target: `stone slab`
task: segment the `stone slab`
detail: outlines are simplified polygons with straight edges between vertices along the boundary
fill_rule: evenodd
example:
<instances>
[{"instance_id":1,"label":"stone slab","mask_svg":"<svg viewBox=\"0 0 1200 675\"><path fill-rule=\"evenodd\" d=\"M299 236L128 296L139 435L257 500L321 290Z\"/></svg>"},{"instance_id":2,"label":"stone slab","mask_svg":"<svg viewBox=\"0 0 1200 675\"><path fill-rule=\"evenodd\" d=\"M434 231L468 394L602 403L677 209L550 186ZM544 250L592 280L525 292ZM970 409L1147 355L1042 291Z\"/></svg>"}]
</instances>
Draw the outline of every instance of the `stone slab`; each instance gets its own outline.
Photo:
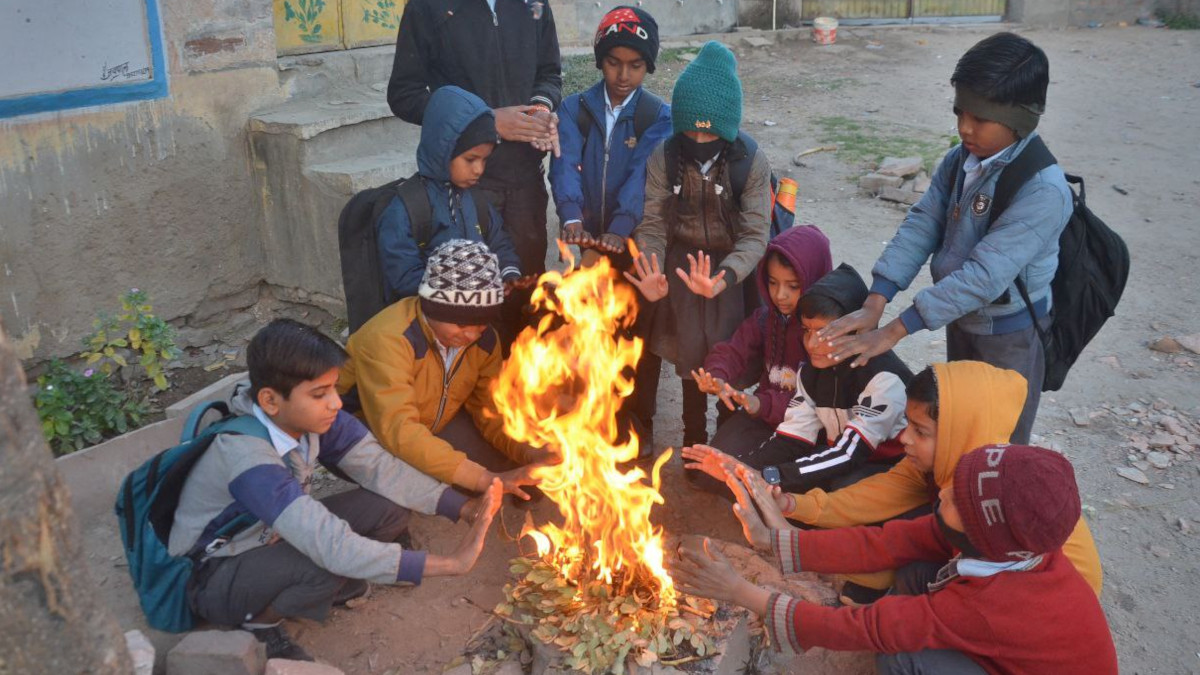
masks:
<instances>
[{"instance_id":1,"label":"stone slab","mask_svg":"<svg viewBox=\"0 0 1200 675\"><path fill-rule=\"evenodd\" d=\"M167 675L258 675L263 672L266 661L265 646L246 631L211 631L191 632L167 654Z\"/></svg>"},{"instance_id":2,"label":"stone slab","mask_svg":"<svg viewBox=\"0 0 1200 675\"><path fill-rule=\"evenodd\" d=\"M310 139L326 131L344 126L393 117L385 97L367 85L331 89L316 96L290 99L284 102L258 110L250 116L250 128L251 132L274 134L291 134L302 140Z\"/></svg>"},{"instance_id":3,"label":"stone slab","mask_svg":"<svg viewBox=\"0 0 1200 675\"><path fill-rule=\"evenodd\" d=\"M408 176L416 171L415 155L411 152L389 152L370 156L354 157L313 165L307 170L311 176L339 195L346 195L346 198L364 189L379 186L396 179Z\"/></svg>"},{"instance_id":4,"label":"stone slab","mask_svg":"<svg viewBox=\"0 0 1200 675\"><path fill-rule=\"evenodd\" d=\"M870 194L875 195L879 194L886 187L897 188L901 185L904 179L899 176L893 176L876 173L871 173L860 177L858 184L860 189Z\"/></svg>"},{"instance_id":5,"label":"stone slab","mask_svg":"<svg viewBox=\"0 0 1200 675\"><path fill-rule=\"evenodd\" d=\"M924 162L922 158L917 156L899 158L891 157L885 157L876 170L876 173L891 176L907 177L912 176L921 171Z\"/></svg>"},{"instance_id":6,"label":"stone slab","mask_svg":"<svg viewBox=\"0 0 1200 675\"><path fill-rule=\"evenodd\" d=\"M882 199L903 204L910 205L915 204L921 195L910 190L904 190L899 188L885 187L879 192L878 196Z\"/></svg>"},{"instance_id":7,"label":"stone slab","mask_svg":"<svg viewBox=\"0 0 1200 675\"><path fill-rule=\"evenodd\" d=\"M147 637L138 629L125 632L125 639L130 655L134 670L134 675L153 675L155 659L155 649Z\"/></svg>"},{"instance_id":8,"label":"stone slab","mask_svg":"<svg viewBox=\"0 0 1200 675\"><path fill-rule=\"evenodd\" d=\"M267 661L263 675L344 675L344 671L333 666L320 663L282 659L271 659Z\"/></svg>"}]
</instances>

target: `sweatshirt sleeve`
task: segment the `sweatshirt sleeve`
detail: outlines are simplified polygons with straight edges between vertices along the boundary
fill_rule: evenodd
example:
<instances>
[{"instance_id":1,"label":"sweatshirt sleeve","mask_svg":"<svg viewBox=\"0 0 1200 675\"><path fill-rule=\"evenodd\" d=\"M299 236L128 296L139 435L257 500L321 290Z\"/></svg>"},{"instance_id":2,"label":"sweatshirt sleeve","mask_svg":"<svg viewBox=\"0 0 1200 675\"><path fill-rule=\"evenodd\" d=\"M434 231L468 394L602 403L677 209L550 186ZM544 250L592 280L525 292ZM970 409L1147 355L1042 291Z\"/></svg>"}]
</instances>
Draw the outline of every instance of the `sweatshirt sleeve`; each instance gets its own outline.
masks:
<instances>
[{"instance_id":1,"label":"sweatshirt sleeve","mask_svg":"<svg viewBox=\"0 0 1200 675\"><path fill-rule=\"evenodd\" d=\"M336 575L379 583L420 582L424 568L424 553L404 551L399 544L379 542L356 534L345 521L333 514L319 501L307 494L268 441L259 442L251 446L245 442L229 442L222 436L213 441L212 449L220 453L230 472L229 493L237 503L320 567Z\"/></svg>"},{"instance_id":2,"label":"sweatshirt sleeve","mask_svg":"<svg viewBox=\"0 0 1200 675\"><path fill-rule=\"evenodd\" d=\"M660 109L658 119L646 130L638 141L628 165L629 169L627 177L617 193L617 205L608 227L608 232L625 238L631 236L633 231L642 220L645 203L646 171L650 156L663 141L673 133L669 105L663 104Z\"/></svg>"},{"instance_id":3,"label":"sweatshirt sleeve","mask_svg":"<svg viewBox=\"0 0 1200 675\"><path fill-rule=\"evenodd\" d=\"M826 573L866 573L897 569L916 561L945 562L953 556L954 552L939 531L933 514L912 520L892 520L880 527L872 526L847 527L828 530L809 530L787 529L772 531L771 542L781 571L785 573L809 572Z\"/></svg>"},{"instance_id":4,"label":"sweatshirt sleeve","mask_svg":"<svg viewBox=\"0 0 1200 675\"><path fill-rule=\"evenodd\" d=\"M466 497L384 450L362 422L342 410L330 430L320 436L319 460L323 465L339 469L361 486L392 501L398 505L428 515L440 515L456 522Z\"/></svg>"},{"instance_id":5,"label":"sweatshirt sleeve","mask_svg":"<svg viewBox=\"0 0 1200 675\"><path fill-rule=\"evenodd\" d=\"M387 100L390 108L397 117L414 124L421 125L425 107L431 94L427 77L434 59L435 37L431 21L423 2L406 2L398 31L393 67L388 83Z\"/></svg>"},{"instance_id":6,"label":"sweatshirt sleeve","mask_svg":"<svg viewBox=\"0 0 1200 675\"><path fill-rule=\"evenodd\" d=\"M771 169L765 153L759 150L755 156L741 196L741 209L733 222L734 249L721 261L721 267L726 269L734 275L733 282L741 282L750 278L765 253L770 233L771 211L770 177Z\"/></svg>"},{"instance_id":7,"label":"sweatshirt sleeve","mask_svg":"<svg viewBox=\"0 0 1200 675\"><path fill-rule=\"evenodd\" d=\"M876 523L892 518L916 507L930 503L925 476L905 457L887 472L867 477L851 485L832 492L816 489L795 496L796 508L787 516L792 519L822 528L835 528Z\"/></svg>"},{"instance_id":8,"label":"sweatshirt sleeve","mask_svg":"<svg viewBox=\"0 0 1200 675\"><path fill-rule=\"evenodd\" d=\"M958 165L959 148L955 148L946 155L932 177L930 187L917 203L910 209L894 236L888 243L872 270L873 280L871 292L881 294L890 302L899 291L907 288L928 259L941 243L946 227L945 217L948 203L951 199L954 179L953 173Z\"/></svg>"},{"instance_id":9,"label":"sweatshirt sleeve","mask_svg":"<svg viewBox=\"0 0 1200 675\"><path fill-rule=\"evenodd\" d=\"M550 2L544 2L544 14L540 21L540 31L538 39L538 50L537 68L529 104L545 104L552 111L558 108L562 97L561 59L555 21Z\"/></svg>"},{"instance_id":10,"label":"sweatshirt sleeve","mask_svg":"<svg viewBox=\"0 0 1200 675\"><path fill-rule=\"evenodd\" d=\"M738 381L745 372L747 365L756 357L763 355L764 331L762 327L766 319L766 309L761 307L754 311L752 315L743 320L730 338L715 345L704 360L704 369L712 375L728 382Z\"/></svg>"},{"instance_id":11,"label":"sweatshirt sleeve","mask_svg":"<svg viewBox=\"0 0 1200 675\"><path fill-rule=\"evenodd\" d=\"M552 193L560 223L566 223L573 220L582 221L584 200L582 185L582 168L584 139L578 127L577 117L580 113L581 95L568 96L562 103L559 113L559 131L560 157L551 155L549 177Z\"/></svg>"},{"instance_id":12,"label":"sweatshirt sleeve","mask_svg":"<svg viewBox=\"0 0 1200 675\"><path fill-rule=\"evenodd\" d=\"M410 296L416 295L424 271L425 263L413 234L407 211L403 202L395 197L381 215L377 227L378 254L386 286L386 296L391 301Z\"/></svg>"},{"instance_id":13,"label":"sweatshirt sleeve","mask_svg":"<svg viewBox=\"0 0 1200 675\"><path fill-rule=\"evenodd\" d=\"M400 337L360 331L351 337L348 347L354 362L355 384L367 423L387 450L420 471L438 480L474 490L484 470L421 423L413 380L414 353L410 344Z\"/></svg>"},{"instance_id":14,"label":"sweatshirt sleeve","mask_svg":"<svg viewBox=\"0 0 1200 675\"><path fill-rule=\"evenodd\" d=\"M660 144L651 154L646 169L645 201L642 222L634 229L634 239L648 261L653 253L661 266L666 264L665 256L667 243L669 200L673 198L671 186L667 185L665 162L664 144Z\"/></svg>"}]
</instances>

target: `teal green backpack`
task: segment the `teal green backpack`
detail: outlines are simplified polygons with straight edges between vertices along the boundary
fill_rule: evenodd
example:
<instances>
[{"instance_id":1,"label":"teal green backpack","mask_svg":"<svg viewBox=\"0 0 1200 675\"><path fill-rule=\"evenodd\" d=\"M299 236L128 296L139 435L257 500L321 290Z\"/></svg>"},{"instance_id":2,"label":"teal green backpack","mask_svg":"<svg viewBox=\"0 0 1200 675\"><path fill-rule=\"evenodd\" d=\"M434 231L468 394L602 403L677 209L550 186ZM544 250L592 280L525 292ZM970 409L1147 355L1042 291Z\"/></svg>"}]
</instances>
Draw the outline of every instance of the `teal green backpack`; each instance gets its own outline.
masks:
<instances>
[{"instance_id":1,"label":"teal green backpack","mask_svg":"<svg viewBox=\"0 0 1200 675\"><path fill-rule=\"evenodd\" d=\"M224 402L209 402L194 410L186 422L178 445L161 452L127 475L118 491L115 508L129 571L143 611L150 626L159 630L176 633L190 630L196 622L186 596L186 587L194 568L205 551L196 549L181 557L168 554L169 537L182 490L189 473L219 434L248 435L271 441L266 428L254 416L233 416ZM255 523L257 518L247 513L224 525L217 533L218 538L229 539ZM205 414L211 411L221 413L221 419L198 433Z\"/></svg>"}]
</instances>

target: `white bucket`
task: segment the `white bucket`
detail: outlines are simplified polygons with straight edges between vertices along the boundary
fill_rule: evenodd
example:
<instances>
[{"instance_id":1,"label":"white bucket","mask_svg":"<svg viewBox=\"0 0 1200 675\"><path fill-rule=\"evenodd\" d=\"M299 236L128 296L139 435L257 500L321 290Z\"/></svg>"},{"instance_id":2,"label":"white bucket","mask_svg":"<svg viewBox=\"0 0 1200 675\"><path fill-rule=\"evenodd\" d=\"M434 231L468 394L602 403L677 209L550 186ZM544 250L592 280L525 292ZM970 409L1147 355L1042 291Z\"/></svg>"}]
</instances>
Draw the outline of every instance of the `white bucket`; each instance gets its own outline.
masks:
<instances>
[{"instance_id":1,"label":"white bucket","mask_svg":"<svg viewBox=\"0 0 1200 675\"><path fill-rule=\"evenodd\" d=\"M831 17L817 17L813 19L812 30L812 38L815 43L823 45L831 45L835 43L838 25L838 19Z\"/></svg>"}]
</instances>

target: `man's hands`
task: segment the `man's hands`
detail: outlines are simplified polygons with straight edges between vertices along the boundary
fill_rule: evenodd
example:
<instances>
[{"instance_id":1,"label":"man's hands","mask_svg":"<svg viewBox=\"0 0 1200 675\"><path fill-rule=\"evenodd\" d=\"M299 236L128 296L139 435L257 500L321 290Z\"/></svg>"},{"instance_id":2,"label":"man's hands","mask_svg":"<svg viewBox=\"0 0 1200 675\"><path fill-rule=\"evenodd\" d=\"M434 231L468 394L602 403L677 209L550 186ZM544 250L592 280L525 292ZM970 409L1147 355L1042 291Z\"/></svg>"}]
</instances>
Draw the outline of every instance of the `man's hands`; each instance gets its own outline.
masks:
<instances>
[{"instance_id":1,"label":"man's hands","mask_svg":"<svg viewBox=\"0 0 1200 675\"><path fill-rule=\"evenodd\" d=\"M531 115L546 126L547 132L545 136L531 143L535 149L541 152L552 152L555 158L561 157L561 151L557 127L558 123L558 115L542 106L533 106L535 110Z\"/></svg>"},{"instance_id":2,"label":"man's hands","mask_svg":"<svg viewBox=\"0 0 1200 675\"><path fill-rule=\"evenodd\" d=\"M861 309L850 313L832 322L818 332L817 337L828 344L833 350L829 356L839 363L853 355L859 355L851 364L851 368L868 364L868 360L893 348L908 333L900 319L892 321L882 328L877 328L887 302L883 296L873 292L868 297Z\"/></svg>"},{"instance_id":3,"label":"man's hands","mask_svg":"<svg viewBox=\"0 0 1200 675\"><path fill-rule=\"evenodd\" d=\"M431 576L462 575L472 569L482 551L487 532L501 503L502 487L499 480L493 480L481 496L475 500L474 512L470 519L471 527L454 552L448 556L429 554L426 558L424 575ZM463 513L468 510L464 505Z\"/></svg>"},{"instance_id":4,"label":"man's hands","mask_svg":"<svg viewBox=\"0 0 1200 675\"><path fill-rule=\"evenodd\" d=\"M623 273L627 280L637 288L648 301L654 302L666 297L668 290L668 279L662 272L657 259L657 255L652 253L648 262L644 254L640 253L634 256L634 275L627 271Z\"/></svg>"},{"instance_id":5,"label":"man's hands","mask_svg":"<svg viewBox=\"0 0 1200 675\"><path fill-rule=\"evenodd\" d=\"M504 294L506 298L515 290L523 290L531 288L537 283L537 275L526 275L519 277L504 281Z\"/></svg>"},{"instance_id":6,"label":"man's hands","mask_svg":"<svg viewBox=\"0 0 1200 675\"><path fill-rule=\"evenodd\" d=\"M535 485L540 481L532 476L533 471L541 465L537 464L529 464L501 473L485 472L482 482L484 486L489 485L499 480L503 493L512 494L523 500L529 500L530 496L521 488ZM482 486L476 489L482 490Z\"/></svg>"},{"instance_id":7,"label":"man's hands","mask_svg":"<svg viewBox=\"0 0 1200 675\"><path fill-rule=\"evenodd\" d=\"M558 119L556 114L539 105L520 105L492 109L496 117L497 132L504 141L531 143L539 152L552 151L556 158L560 156L558 133L557 129Z\"/></svg>"},{"instance_id":8,"label":"man's hands","mask_svg":"<svg viewBox=\"0 0 1200 675\"><path fill-rule=\"evenodd\" d=\"M719 271L715 276L711 276L711 257L703 251L698 251L696 255L688 254L689 272L684 272L683 268L677 268L676 273L693 293L708 298L714 298L727 288L727 283L724 279L726 270Z\"/></svg>"}]
</instances>

